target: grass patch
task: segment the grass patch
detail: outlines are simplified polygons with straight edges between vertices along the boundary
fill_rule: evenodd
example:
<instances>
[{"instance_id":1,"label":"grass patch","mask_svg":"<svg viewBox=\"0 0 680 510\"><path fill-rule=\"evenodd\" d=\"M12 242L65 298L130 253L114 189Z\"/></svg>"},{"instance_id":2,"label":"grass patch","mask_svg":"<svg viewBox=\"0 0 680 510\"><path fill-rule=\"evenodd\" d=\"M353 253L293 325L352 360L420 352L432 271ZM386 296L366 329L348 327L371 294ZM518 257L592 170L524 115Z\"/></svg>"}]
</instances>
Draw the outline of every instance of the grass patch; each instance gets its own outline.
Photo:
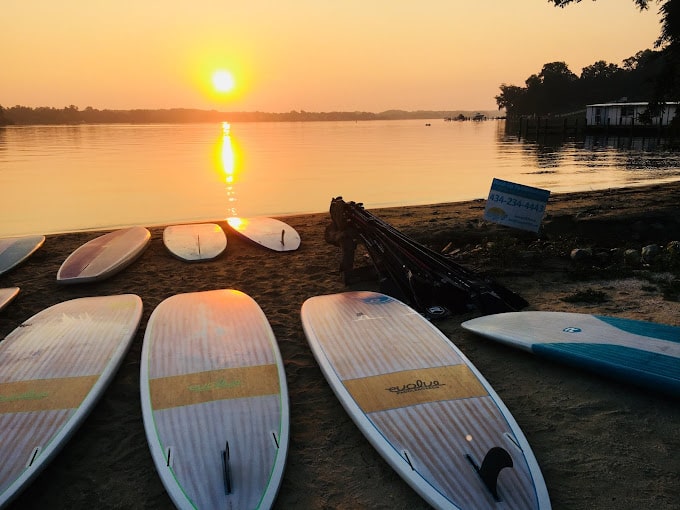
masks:
<instances>
[{"instance_id":1,"label":"grass patch","mask_svg":"<svg viewBox=\"0 0 680 510\"><path fill-rule=\"evenodd\" d=\"M669 301L680 301L680 276L676 273L652 273L647 276L650 285L644 285L641 289L646 290L652 288L661 292L664 300ZM653 284L657 287L652 287Z\"/></svg>"},{"instance_id":2,"label":"grass patch","mask_svg":"<svg viewBox=\"0 0 680 510\"><path fill-rule=\"evenodd\" d=\"M664 299L668 301L680 301L680 279L675 279L661 285L662 293Z\"/></svg>"},{"instance_id":3,"label":"grass patch","mask_svg":"<svg viewBox=\"0 0 680 510\"><path fill-rule=\"evenodd\" d=\"M494 267L506 267L511 265L519 259L522 253L522 249L517 239L508 237L502 237L486 244L486 250L489 261Z\"/></svg>"},{"instance_id":4,"label":"grass patch","mask_svg":"<svg viewBox=\"0 0 680 510\"><path fill-rule=\"evenodd\" d=\"M599 304L605 302L608 298L604 292L591 289L587 289L585 290L576 292L576 293L561 298L562 301L570 303L584 303Z\"/></svg>"}]
</instances>

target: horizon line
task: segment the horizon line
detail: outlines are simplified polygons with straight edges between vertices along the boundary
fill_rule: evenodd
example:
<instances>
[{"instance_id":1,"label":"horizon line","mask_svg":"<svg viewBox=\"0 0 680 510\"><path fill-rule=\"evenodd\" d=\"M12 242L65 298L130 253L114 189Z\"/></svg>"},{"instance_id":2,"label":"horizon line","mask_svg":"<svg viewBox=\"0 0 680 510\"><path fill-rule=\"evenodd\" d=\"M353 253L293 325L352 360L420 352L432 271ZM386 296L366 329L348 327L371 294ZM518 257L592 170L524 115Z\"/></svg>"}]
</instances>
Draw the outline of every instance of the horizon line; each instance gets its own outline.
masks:
<instances>
[{"instance_id":1,"label":"horizon line","mask_svg":"<svg viewBox=\"0 0 680 510\"><path fill-rule=\"evenodd\" d=\"M359 113L380 114L390 112L405 112L409 113L426 112L460 112L501 111L504 109L494 108L475 108L419 109L412 110L401 108L391 108L379 111L359 110L318 110L292 109L285 111L245 110L219 110L215 108L179 107L164 107L152 108L148 107L128 108L99 108L88 106L82 109L76 105L71 105L60 107L42 105L40 106L29 106L18 104L11 106L3 106L0 102L0 108L6 109L21 108L39 109L43 108L60 110L75 107L77 111L85 111L89 109L101 111L171 111L176 110L227 113L261 113L284 114L295 112L298 113Z\"/></svg>"}]
</instances>

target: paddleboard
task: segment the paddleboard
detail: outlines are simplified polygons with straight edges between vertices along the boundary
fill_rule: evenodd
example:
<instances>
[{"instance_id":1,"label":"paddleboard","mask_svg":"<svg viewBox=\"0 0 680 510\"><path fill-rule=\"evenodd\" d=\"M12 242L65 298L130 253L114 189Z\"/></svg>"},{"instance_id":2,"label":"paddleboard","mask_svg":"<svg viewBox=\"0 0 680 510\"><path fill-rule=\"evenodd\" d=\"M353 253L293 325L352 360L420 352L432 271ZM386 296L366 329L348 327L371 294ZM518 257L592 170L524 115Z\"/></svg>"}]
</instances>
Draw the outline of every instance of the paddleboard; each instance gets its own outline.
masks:
<instances>
[{"instance_id":1,"label":"paddleboard","mask_svg":"<svg viewBox=\"0 0 680 510\"><path fill-rule=\"evenodd\" d=\"M298 249L300 245L300 236L294 228L284 222L277 219L266 217L255 217L247 218L231 217L227 219L228 225L237 233L250 240L262 246L272 250L281 252L286 251L293 251Z\"/></svg>"},{"instance_id":2,"label":"paddleboard","mask_svg":"<svg viewBox=\"0 0 680 510\"><path fill-rule=\"evenodd\" d=\"M126 295L80 298L63 302L43 310L26 321L0 342L0 459L0 509L31 482L64 445L93 408L114 376L137 330L142 312L142 301L137 295Z\"/></svg>"},{"instance_id":3,"label":"paddleboard","mask_svg":"<svg viewBox=\"0 0 680 510\"><path fill-rule=\"evenodd\" d=\"M24 261L43 245L46 236L40 235L27 236L0 238L0 275L7 272Z\"/></svg>"},{"instance_id":4,"label":"paddleboard","mask_svg":"<svg viewBox=\"0 0 680 510\"><path fill-rule=\"evenodd\" d=\"M138 226L113 231L86 242L67 257L57 272L57 283L82 283L102 280L115 274L134 262L146 249L150 241L150 233L146 228Z\"/></svg>"},{"instance_id":5,"label":"paddleboard","mask_svg":"<svg viewBox=\"0 0 680 510\"><path fill-rule=\"evenodd\" d=\"M548 493L538 464L522 431L500 398L470 361L437 328L404 303L380 293L362 291L312 297L305 301L301 310L303 328L314 355L333 391L360 430L397 473L433 507L443 509L550 509Z\"/></svg>"},{"instance_id":6,"label":"paddleboard","mask_svg":"<svg viewBox=\"0 0 680 510\"><path fill-rule=\"evenodd\" d=\"M630 319L566 312L525 311L490 315L473 319L462 323L463 328L488 338L558 361L673 395L680 396L680 327Z\"/></svg>"},{"instance_id":7,"label":"paddleboard","mask_svg":"<svg viewBox=\"0 0 680 510\"><path fill-rule=\"evenodd\" d=\"M163 234L163 240L166 247L173 255L182 260L189 261L201 261L214 259L225 251L227 244L227 239L221 227L216 224L208 223L210 224L196 224L176 225L165 227Z\"/></svg>"},{"instance_id":8,"label":"paddleboard","mask_svg":"<svg viewBox=\"0 0 680 510\"><path fill-rule=\"evenodd\" d=\"M20 290L20 287L12 287L8 288L0 288L0 311L6 306L16 297Z\"/></svg>"},{"instance_id":9,"label":"paddleboard","mask_svg":"<svg viewBox=\"0 0 680 510\"><path fill-rule=\"evenodd\" d=\"M215 290L175 295L161 302L151 315L145 332L140 373L143 421L152 456L161 479L174 504L181 509L239 509L268 508L272 506L282 478L289 440L289 403L283 363L272 329L258 304L246 294L235 290Z\"/></svg>"}]
</instances>

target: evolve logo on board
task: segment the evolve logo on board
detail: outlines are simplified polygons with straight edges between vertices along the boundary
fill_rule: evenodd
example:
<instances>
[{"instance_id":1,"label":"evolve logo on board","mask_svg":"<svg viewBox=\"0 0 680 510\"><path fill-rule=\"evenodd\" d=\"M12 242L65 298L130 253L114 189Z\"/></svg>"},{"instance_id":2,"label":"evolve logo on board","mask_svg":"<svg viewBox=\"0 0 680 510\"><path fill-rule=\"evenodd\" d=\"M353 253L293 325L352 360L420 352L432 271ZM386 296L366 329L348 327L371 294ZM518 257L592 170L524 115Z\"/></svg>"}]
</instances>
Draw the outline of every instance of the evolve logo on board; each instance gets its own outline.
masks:
<instances>
[{"instance_id":1,"label":"evolve logo on board","mask_svg":"<svg viewBox=\"0 0 680 510\"><path fill-rule=\"evenodd\" d=\"M429 390L435 390L441 387L445 386L445 384L438 382L440 381L434 380L429 382L425 382L419 379L414 382L405 384L400 386L393 386L385 389L392 393L401 394Z\"/></svg>"}]
</instances>

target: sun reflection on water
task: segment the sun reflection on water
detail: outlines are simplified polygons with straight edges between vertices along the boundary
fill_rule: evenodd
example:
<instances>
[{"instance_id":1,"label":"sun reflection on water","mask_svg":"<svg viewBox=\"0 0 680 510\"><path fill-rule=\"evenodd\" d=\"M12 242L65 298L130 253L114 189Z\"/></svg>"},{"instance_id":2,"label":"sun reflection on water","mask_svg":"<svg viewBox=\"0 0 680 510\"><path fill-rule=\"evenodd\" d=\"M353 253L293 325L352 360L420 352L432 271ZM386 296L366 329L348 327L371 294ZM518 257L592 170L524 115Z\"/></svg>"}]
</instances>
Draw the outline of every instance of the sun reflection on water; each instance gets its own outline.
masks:
<instances>
[{"instance_id":1,"label":"sun reflection on water","mask_svg":"<svg viewBox=\"0 0 680 510\"><path fill-rule=\"evenodd\" d=\"M227 222L234 230L239 231L244 230L248 223L248 220L246 219L234 216L231 216L226 219Z\"/></svg>"},{"instance_id":2,"label":"sun reflection on water","mask_svg":"<svg viewBox=\"0 0 680 510\"><path fill-rule=\"evenodd\" d=\"M236 175L235 155L230 133L231 125L227 122L223 122L222 125L221 156L221 164L225 177L227 197L227 206L226 217L237 216L237 200L235 187Z\"/></svg>"}]
</instances>

